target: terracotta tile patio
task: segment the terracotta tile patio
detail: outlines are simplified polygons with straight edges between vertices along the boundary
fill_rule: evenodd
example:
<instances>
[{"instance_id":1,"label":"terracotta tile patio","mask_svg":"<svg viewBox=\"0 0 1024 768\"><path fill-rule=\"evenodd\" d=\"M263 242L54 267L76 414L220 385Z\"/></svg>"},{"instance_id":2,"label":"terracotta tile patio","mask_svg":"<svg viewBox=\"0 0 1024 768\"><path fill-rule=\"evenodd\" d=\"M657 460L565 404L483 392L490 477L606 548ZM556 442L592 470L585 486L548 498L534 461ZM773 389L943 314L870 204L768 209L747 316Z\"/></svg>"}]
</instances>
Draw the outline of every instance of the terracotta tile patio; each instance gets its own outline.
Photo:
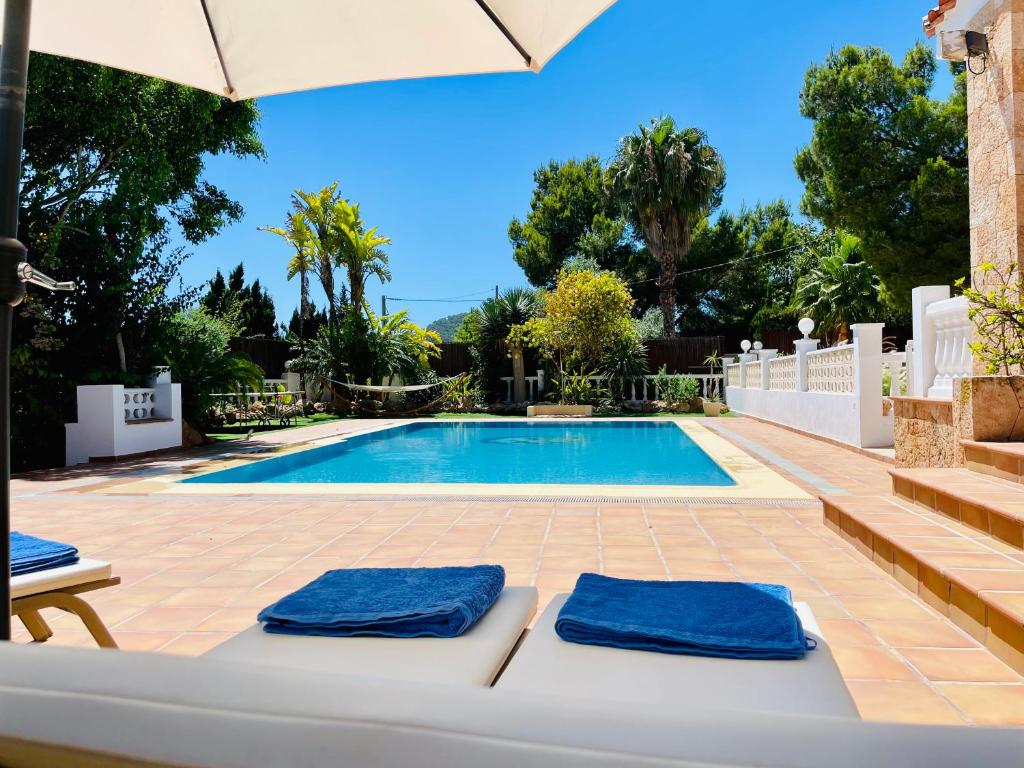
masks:
<instances>
[{"instance_id":1,"label":"terracotta tile patio","mask_svg":"<svg viewBox=\"0 0 1024 768\"><path fill-rule=\"evenodd\" d=\"M542 607L557 593L569 590L582 570L651 579L743 579L784 583L812 607L865 719L937 723L1024 724L1024 680L967 634L899 584L823 524L821 504L727 504L719 502L638 504L468 501L353 500L337 494L312 497L107 495L107 484L180 461L185 454L154 461L37 476L14 481L14 527L20 530L76 543L85 555L111 561L123 584L90 597L122 648L198 655L252 624L258 609L335 567L502 563L512 584L538 586ZM739 418L706 423L810 493L885 494L891 482L882 461L758 422ZM259 438L259 444L308 439L360 428L364 422L345 421ZM57 644L90 645L92 641L71 615L49 615Z\"/></svg>"}]
</instances>

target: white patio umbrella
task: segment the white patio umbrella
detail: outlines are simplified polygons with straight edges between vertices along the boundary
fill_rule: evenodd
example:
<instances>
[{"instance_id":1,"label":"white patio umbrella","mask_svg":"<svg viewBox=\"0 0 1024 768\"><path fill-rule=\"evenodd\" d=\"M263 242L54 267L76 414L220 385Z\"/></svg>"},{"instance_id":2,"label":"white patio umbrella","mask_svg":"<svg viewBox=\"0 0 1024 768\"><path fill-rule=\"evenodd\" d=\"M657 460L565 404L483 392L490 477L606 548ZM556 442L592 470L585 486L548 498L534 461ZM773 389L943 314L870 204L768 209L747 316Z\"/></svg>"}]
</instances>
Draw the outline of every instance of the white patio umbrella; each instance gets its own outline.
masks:
<instances>
[{"instance_id":1,"label":"white patio umbrella","mask_svg":"<svg viewBox=\"0 0 1024 768\"><path fill-rule=\"evenodd\" d=\"M33 272L26 264L26 250L17 239L17 227L25 89L29 50L75 58L164 79L238 99L371 81L539 69L615 0L35 0L5 0L0 57L0 574L10 574L9 368L12 309L22 299L27 279L49 288L72 288ZM10 606L9 578L0 578L0 606ZM0 640L10 638L10 613L7 609L0 624Z\"/></svg>"}]
</instances>

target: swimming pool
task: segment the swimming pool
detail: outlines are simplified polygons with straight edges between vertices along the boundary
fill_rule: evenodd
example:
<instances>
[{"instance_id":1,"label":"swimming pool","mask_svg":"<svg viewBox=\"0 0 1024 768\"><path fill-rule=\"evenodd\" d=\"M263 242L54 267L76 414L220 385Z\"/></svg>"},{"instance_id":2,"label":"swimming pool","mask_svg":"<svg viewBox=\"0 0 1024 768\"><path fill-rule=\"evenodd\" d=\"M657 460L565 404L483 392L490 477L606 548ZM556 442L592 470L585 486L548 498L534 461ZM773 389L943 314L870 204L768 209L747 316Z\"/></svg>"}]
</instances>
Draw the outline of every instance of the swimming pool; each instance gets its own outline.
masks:
<instances>
[{"instance_id":1,"label":"swimming pool","mask_svg":"<svg viewBox=\"0 0 1024 768\"><path fill-rule=\"evenodd\" d=\"M185 483L409 483L718 486L731 486L737 483L674 422L665 421L537 422L515 421L460 421L452 422L416 422L350 437L336 443L190 478Z\"/></svg>"}]
</instances>

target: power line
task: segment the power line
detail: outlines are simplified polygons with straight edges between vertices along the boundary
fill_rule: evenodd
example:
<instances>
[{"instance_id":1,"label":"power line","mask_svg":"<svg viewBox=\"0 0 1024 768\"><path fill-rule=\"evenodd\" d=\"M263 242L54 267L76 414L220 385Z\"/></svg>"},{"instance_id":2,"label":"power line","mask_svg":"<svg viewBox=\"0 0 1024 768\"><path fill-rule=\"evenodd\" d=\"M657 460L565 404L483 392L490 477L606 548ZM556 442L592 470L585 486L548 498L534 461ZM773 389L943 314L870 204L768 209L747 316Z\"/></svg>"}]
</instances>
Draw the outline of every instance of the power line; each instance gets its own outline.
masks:
<instances>
[{"instance_id":1,"label":"power line","mask_svg":"<svg viewBox=\"0 0 1024 768\"><path fill-rule=\"evenodd\" d=\"M481 303L489 299L488 297L482 298L452 299L410 298L406 298L387 296L387 301L406 302L439 303Z\"/></svg>"},{"instance_id":2,"label":"power line","mask_svg":"<svg viewBox=\"0 0 1024 768\"><path fill-rule=\"evenodd\" d=\"M815 238L772 251L742 257L718 264L677 272L678 276L694 274L753 260L757 260L780 255L813 244L826 237L828 233L823 233ZM628 282L631 287L659 281L658 276L644 280Z\"/></svg>"},{"instance_id":3,"label":"power line","mask_svg":"<svg viewBox=\"0 0 1024 768\"><path fill-rule=\"evenodd\" d=\"M828 236L828 233L822 233L817 237L775 250L763 253L750 255L717 264L677 272L678 276L689 275L733 265L749 261L769 258L781 255L813 244ZM491 297L479 298L461 298L457 297L439 298L403 298L387 296L387 301L395 301L425 303L481 303L487 300ZM633 287L660 281L659 276L639 281L627 281L628 286Z\"/></svg>"}]
</instances>

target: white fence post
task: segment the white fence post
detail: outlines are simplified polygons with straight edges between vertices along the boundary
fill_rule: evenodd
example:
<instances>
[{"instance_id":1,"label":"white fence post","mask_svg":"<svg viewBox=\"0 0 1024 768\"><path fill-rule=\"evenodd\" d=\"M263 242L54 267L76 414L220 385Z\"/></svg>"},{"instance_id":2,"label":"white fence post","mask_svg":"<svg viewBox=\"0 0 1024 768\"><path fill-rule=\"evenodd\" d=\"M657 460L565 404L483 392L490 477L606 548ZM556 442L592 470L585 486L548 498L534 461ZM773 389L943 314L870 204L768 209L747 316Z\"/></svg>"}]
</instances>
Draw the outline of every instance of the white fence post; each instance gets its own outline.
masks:
<instances>
[{"instance_id":1,"label":"white fence post","mask_svg":"<svg viewBox=\"0 0 1024 768\"><path fill-rule=\"evenodd\" d=\"M918 397L923 396L923 392L917 389L916 375L915 373L917 361L916 358L916 344L914 338L907 341L905 349L906 381L907 388L906 395L909 397Z\"/></svg>"},{"instance_id":2,"label":"white fence post","mask_svg":"<svg viewBox=\"0 0 1024 768\"><path fill-rule=\"evenodd\" d=\"M807 353L817 349L820 341L816 339L804 338L795 341L795 349L797 360L797 391L805 392L808 391L808 376Z\"/></svg>"},{"instance_id":3,"label":"white fence post","mask_svg":"<svg viewBox=\"0 0 1024 768\"><path fill-rule=\"evenodd\" d=\"M745 389L748 385L747 380L747 363L754 361L757 355L750 353L739 354L738 359L740 366L740 387Z\"/></svg>"},{"instance_id":4,"label":"white fence post","mask_svg":"<svg viewBox=\"0 0 1024 768\"><path fill-rule=\"evenodd\" d=\"M878 447L886 444L891 438L891 431L886 435L886 423L883 413L882 370L882 345L884 324L880 323L852 324L854 355L854 387L860 424L861 446L866 447Z\"/></svg>"},{"instance_id":5,"label":"white fence post","mask_svg":"<svg viewBox=\"0 0 1024 768\"><path fill-rule=\"evenodd\" d=\"M778 349L761 349L756 353L761 363L761 379L760 388L764 390L769 389L770 360L778 356Z\"/></svg>"}]
</instances>

